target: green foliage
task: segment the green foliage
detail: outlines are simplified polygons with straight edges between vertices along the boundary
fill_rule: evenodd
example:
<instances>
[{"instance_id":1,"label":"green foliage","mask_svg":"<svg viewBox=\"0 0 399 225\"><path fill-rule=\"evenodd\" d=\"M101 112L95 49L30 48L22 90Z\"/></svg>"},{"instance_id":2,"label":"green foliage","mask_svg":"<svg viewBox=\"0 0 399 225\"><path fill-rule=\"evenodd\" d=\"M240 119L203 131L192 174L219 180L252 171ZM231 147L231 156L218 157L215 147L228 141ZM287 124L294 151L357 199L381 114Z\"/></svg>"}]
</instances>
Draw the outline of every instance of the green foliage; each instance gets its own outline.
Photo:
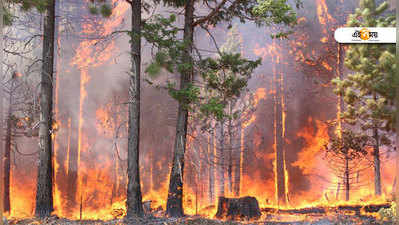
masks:
<instances>
[{"instance_id":1,"label":"green foliage","mask_svg":"<svg viewBox=\"0 0 399 225\"><path fill-rule=\"evenodd\" d=\"M155 78L164 71L175 73L185 76L193 71L203 79L201 86L192 82L192 78L180 77L185 80L190 79L190 85L177 90L174 85L168 85L169 94L192 110L199 108L198 112L202 113L204 117L213 117L217 120L222 120L227 117L232 118L238 113L226 113L226 106L237 100L245 89L254 69L260 65L261 60L250 60L243 57L238 50L239 40L237 40L237 33L233 28L230 32L229 38L217 56L194 59L188 51L192 49L193 44L181 39L178 35L180 31L175 25L176 16L172 14L168 17L157 15L150 20L144 22L140 35L131 32L132 42L136 38L143 38L155 47L156 51L152 61L145 70L151 78ZM214 26L222 22L227 23L231 29L231 22L237 18L242 22L249 20L254 21L258 25L268 25L277 24L291 27L296 24L296 14L292 7L287 0L252 0L248 1L235 1L229 5L226 1L214 2L216 6L207 16L197 18L194 22L193 29L198 25L204 27L210 25ZM167 0L162 2L167 6L180 7L186 5L187 0ZM286 38L290 31L275 34L275 38ZM300 7L301 2L296 0L296 8ZM187 57L192 57L188 61Z\"/></svg>"},{"instance_id":2,"label":"green foliage","mask_svg":"<svg viewBox=\"0 0 399 225\"><path fill-rule=\"evenodd\" d=\"M163 69L170 73L174 73L183 74L187 71L194 69L202 79L204 83L202 89L196 84L192 83L188 86L179 90L173 85L169 83L167 87L171 96L175 99L184 104L189 110L195 110L198 108L203 117L213 117L219 120L223 119L227 115L224 111L228 101L234 98L239 97L241 92L246 88L248 79L250 78L253 71L260 63L260 59L254 61L243 58L239 52L239 44L236 31L230 32L230 36L234 36L237 39L228 39L225 45L221 46L221 53L216 57L209 57L202 59L193 60L193 63L188 63L185 59L185 52L190 43L180 40L177 36L178 30L173 24L176 18L173 14L167 18L156 15L152 21L148 21L143 25L142 34L147 41L157 48L157 52L154 54L153 61L147 66L145 71L150 77L155 78L162 73ZM137 38L136 34L131 33L133 38Z\"/></svg>"},{"instance_id":3,"label":"green foliage","mask_svg":"<svg viewBox=\"0 0 399 225\"><path fill-rule=\"evenodd\" d=\"M104 0L90 0L91 4L89 4L88 8L90 13L94 15L100 15L104 17L110 17L112 14L112 6Z\"/></svg>"},{"instance_id":4,"label":"green foliage","mask_svg":"<svg viewBox=\"0 0 399 225\"><path fill-rule=\"evenodd\" d=\"M49 0L8 0L7 3L14 3L20 5L22 10L30 10L33 8L37 9L39 12L43 12L45 11L48 4L48 1L51 1Z\"/></svg>"},{"instance_id":5,"label":"green foliage","mask_svg":"<svg viewBox=\"0 0 399 225\"><path fill-rule=\"evenodd\" d=\"M186 49L187 44L177 38L178 29L173 25L176 19L175 15L172 14L167 18L158 15L154 17L152 21L148 21L143 24L142 31L141 35L150 43L159 50L156 52L153 60L146 69L145 72L149 74L153 78L159 75L162 68L166 69L169 73L180 72L185 69L189 69L191 65L185 65L181 60L183 51ZM133 42L135 38L140 38L135 34L130 32Z\"/></svg>"},{"instance_id":6,"label":"green foliage","mask_svg":"<svg viewBox=\"0 0 399 225\"><path fill-rule=\"evenodd\" d=\"M216 120L220 121L224 119L227 115L224 112L224 111L226 107L226 103L222 102L220 98L214 97L210 97L209 100L208 100L200 106L200 111L203 117L208 118L214 117Z\"/></svg>"},{"instance_id":7,"label":"green foliage","mask_svg":"<svg viewBox=\"0 0 399 225\"><path fill-rule=\"evenodd\" d=\"M253 15L257 17L258 22L263 23L267 25L276 24L281 24L291 26L296 24L296 20L297 16L295 11L293 10L292 6L289 5L287 0L258 0L258 5L255 6L252 11ZM297 0L297 6L298 8L300 3Z\"/></svg>"},{"instance_id":8,"label":"green foliage","mask_svg":"<svg viewBox=\"0 0 399 225\"><path fill-rule=\"evenodd\" d=\"M20 6L22 10L27 11L33 9L35 9L42 13L43 12L45 11L47 6L48 0L5 0L3 4L3 22L5 26L9 26L12 25L13 19L14 16L12 14L8 7L8 6L13 4L18 5Z\"/></svg>"},{"instance_id":9,"label":"green foliage","mask_svg":"<svg viewBox=\"0 0 399 225\"><path fill-rule=\"evenodd\" d=\"M169 95L173 98L182 103L184 107L189 110L193 108L191 108L191 103L195 102L199 102L198 101L200 94L200 89L192 84L189 84L188 87L177 89L175 88L175 84L169 82L167 88L168 86Z\"/></svg>"},{"instance_id":10,"label":"green foliage","mask_svg":"<svg viewBox=\"0 0 399 225\"><path fill-rule=\"evenodd\" d=\"M5 26L11 26L13 21L13 16L9 10L5 7L3 7L3 22Z\"/></svg>"},{"instance_id":11,"label":"green foliage","mask_svg":"<svg viewBox=\"0 0 399 225\"><path fill-rule=\"evenodd\" d=\"M207 58L203 60L199 63L201 70L201 76L206 82L208 88L215 90L222 93L224 99L228 99L236 96L240 96L241 91L247 86L247 82L250 76L255 68L260 65L261 61L260 59L253 61L242 58L241 54L237 53L226 53L222 52L220 56L216 59L212 58Z\"/></svg>"},{"instance_id":12,"label":"green foliage","mask_svg":"<svg viewBox=\"0 0 399 225\"><path fill-rule=\"evenodd\" d=\"M346 109L342 116L345 122L353 125L357 124L364 130L372 129L374 127L389 131L394 129L394 115L395 81L396 62L395 58L396 50L394 44L352 44L346 52L345 66L355 72L342 79L336 78L331 81L336 87L334 91L337 95L341 95L347 105ZM387 3L383 2L378 7L373 0L360 0L360 6L354 14L350 15L347 24L349 26L361 27L368 26L395 26L396 22L391 15L383 14L387 7Z\"/></svg>"},{"instance_id":13,"label":"green foliage","mask_svg":"<svg viewBox=\"0 0 399 225\"><path fill-rule=\"evenodd\" d=\"M297 15L293 7L289 4L287 0L258 0L258 4L252 9L252 13L258 25L265 25L269 26L273 24L282 25L287 26L291 28L297 24ZM281 39L288 38L288 35L293 33L292 29L287 31L279 32L275 34L271 34L271 37ZM296 0L296 8L300 8L302 5L302 1Z\"/></svg>"}]
</instances>

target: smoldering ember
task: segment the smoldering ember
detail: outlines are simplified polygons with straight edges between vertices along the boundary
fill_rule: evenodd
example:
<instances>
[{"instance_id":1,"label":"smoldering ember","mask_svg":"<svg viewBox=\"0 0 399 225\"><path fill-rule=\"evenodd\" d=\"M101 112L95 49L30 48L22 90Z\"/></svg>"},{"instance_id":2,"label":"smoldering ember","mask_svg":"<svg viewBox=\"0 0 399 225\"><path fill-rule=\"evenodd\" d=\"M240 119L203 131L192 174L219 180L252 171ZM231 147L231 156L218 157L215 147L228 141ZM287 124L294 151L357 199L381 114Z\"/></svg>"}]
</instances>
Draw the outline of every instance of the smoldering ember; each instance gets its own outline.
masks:
<instances>
[{"instance_id":1,"label":"smoldering ember","mask_svg":"<svg viewBox=\"0 0 399 225\"><path fill-rule=\"evenodd\" d=\"M370 0L178 0L153 1L129 0L10 0L1 2L2 58L0 100L1 144L0 224L332 224L399 224L395 194L398 187L396 168L397 155L396 112L395 94L398 90L394 44L339 44L334 39L334 31L340 27L395 27L396 0Z\"/></svg>"}]
</instances>

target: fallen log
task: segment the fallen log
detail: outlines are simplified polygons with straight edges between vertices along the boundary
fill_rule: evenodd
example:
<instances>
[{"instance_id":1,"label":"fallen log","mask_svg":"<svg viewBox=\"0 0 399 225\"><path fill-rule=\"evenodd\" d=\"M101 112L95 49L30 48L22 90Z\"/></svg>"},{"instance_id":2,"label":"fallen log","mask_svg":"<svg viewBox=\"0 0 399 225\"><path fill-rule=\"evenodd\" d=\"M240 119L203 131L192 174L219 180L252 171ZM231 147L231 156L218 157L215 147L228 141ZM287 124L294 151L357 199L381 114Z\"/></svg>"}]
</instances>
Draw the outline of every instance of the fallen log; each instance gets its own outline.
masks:
<instances>
[{"instance_id":1,"label":"fallen log","mask_svg":"<svg viewBox=\"0 0 399 225\"><path fill-rule=\"evenodd\" d=\"M268 207L270 208L263 208L262 207L261 212L266 213L276 213L295 214L324 214L326 213L326 209L322 207L303 208L295 209L282 209L274 208Z\"/></svg>"},{"instance_id":2,"label":"fallen log","mask_svg":"<svg viewBox=\"0 0 399 225\"><path fill-rule=\"evenodd\" d=\"M334 207L324 206L303 208L293 209L281 209L270 207L266 208L262 208L261 211L264 213L276 213L297 214L324 214L328 211L351 211L355 213L356 214L360 214L360 212L372 213L377 212L381 209L384 208L389 208L391 207L390 203L384 203L386 204L381 204L359 205L343 205Z\"/></svg>"},{"instance_id":3,"label":"fallen log","mask_svg":"<svg viewBox=\"0 0 399 225\"><path fill-rule=\"evenodd\" d=\"M261 214L258 202L255 197L246 196L248 197L236 198L231 198L219 197L218 202L217 212L215 217L219 219L240 220L244 219L248 220L253 219L259 219Z\"/></svg>"}]
</instances>

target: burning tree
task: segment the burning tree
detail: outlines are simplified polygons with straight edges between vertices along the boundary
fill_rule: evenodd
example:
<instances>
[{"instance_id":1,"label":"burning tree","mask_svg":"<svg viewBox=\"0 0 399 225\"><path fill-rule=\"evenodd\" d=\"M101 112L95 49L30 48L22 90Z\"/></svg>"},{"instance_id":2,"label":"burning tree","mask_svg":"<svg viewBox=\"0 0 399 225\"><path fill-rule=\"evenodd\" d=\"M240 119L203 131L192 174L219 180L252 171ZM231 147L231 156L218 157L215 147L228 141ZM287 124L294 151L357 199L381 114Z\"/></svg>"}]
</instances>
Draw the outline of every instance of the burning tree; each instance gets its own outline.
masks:
<instances>
[{"instance_id":1,"label":"burning tree","mask_svg":"<svg viewBox=\"0 0 399 225\"><path fill-rule=\"evenodd\" d=\"M236 72L244 73L242 71L250 72L256 64L248 60L244 59L238 54L228 54L218 51L220 59L215 60L211 58L202 59L199 49L195 47L194 38L194 30L199 27L206 31L213 38L208 26L214 26L222 22L226 22L230 24L234 18L238 18L243 22L246 20L253 21L259 25L263 25L280 24L290 26L296 23L296 15L291 6L285 1L264 1L258 2L252 1L244 2L236 1L230 4L225 1L216 2L214 3L206 2L205 6L209 8L210 12L206 15L202 16L195 20L195 12L194 1L190 0L184 2L167 2L178 8L184 7L184 18L183 41L177 41L175 37L179 29L172 29L162 34L171 35L171 39L167 40L167 37L159 39L156 33L146 39L153 43L156 43L159 50L155 58L155 63L151 64L149 68L153 71L159 72L159 67L164 67L170 72L179 72L180 87L176 89L173 83L169 85L170 93L179 102L173 162L170 178L167 206L167 214L170 216L184 216L182 203L183 185L184 157L186 146L188 117L191 105L198 103L199 91L195 83L194 74L198 71L202 76L206 74L205 80L213 83L217 73L222 72L227 69ZM224 116L222 112L226 104L219 99L212 98L206 99L202 109L204 113L212 114L222 121ZM160 19L162 25L168 25L174 22L174 16L169 19ZM197 53L198 60L195 59L193 51ZM238 94L233 91L231 95ZM232 84L235 80L227 84ZM220 87L210 87L216 89ZM284 34L280 33L279 37Z\"/></svg>"},{"instance_id":2,"label":"burning tree","mask_svg":"<svg viewBox=\"0 0 399 225\"><path fill-rule=\"evenodd\" d=\"M11 152L23 154L18 150L16 138L23 136L27 134L25 131L31 126L35 118L33 118L35 113L31 111L30 105L33 105L31 101L33 100L31 93L33 93L24 79L21 74L17 72L13 72L10 78L6 82L2 84L2 92L6 94L6 98L8 109L6 113L6 118L4 150L4 192L3 199L5 212L10 212L10 186L11 164Z\"/></svg>"},{"instance_id":3,"label":"burning tree","mask_svg":"<svg viewBox=\"0 0 399 225\"><path fill-rule=\"evenodd\" d=\"M131 217L134 215L142 216L143 214L142 198L139 169L140 125L140 115L141 111L140 107L141 91L141 55L142 21L142 0L122 0L129 4L131 8L131 29L127 32L130 37L130 51L131 69L129 74L128 107L128 171L127 199L126 203L127 209L127 217ZM91 13L98 14L98 10L104 16L109 17L112 13L111 8L102 1L90 0L94 4L90 6Z\"/></svg>"},{"instance_id":4,"label":"burning tree","mask_svg":"<svg viewBox=\"0 0 399 225\"><path fill-rule=\"evenodd\" d=\"M45 2L45 12L43 33L42 64L40 92L40 98L39 96L40 106L39 142L39 146L40 150L39 155L39 163L37 184L36 197L36 205L35 212L36 216L41 218L50 216L50 215L53 210L53 173L52 157L53 147L51 134L53 121L53 92L54 56L55 34L55 0L50 0Z\"/></svg>"},{"instance_id":5,"label":"burning tree","mask_svg":"<svg viewBox=\"0 0 399 225\"><path fill-rule=\"evenodd\" d=\"M363 170L362 166L362 162L365 158L368 153L367 151L367 147L369 143L369 139L367 136L363 135L356 134L349 130L343 130L341 135L331 139L331 142L328 147L326 145L326 157L332 169L339 179L343 181L345 193L345 198L348 202L350 198L350 191L353 186L359 183L359 172ZM337 197L339 193L340 184L338 184Z\"/></svg>"},{"instance_id":6,"label":"burning tree","mask_svg":"<svg viewBox=\"0 0 399 225\"><path fill-rule=\"evenodd\" d=\"M345 66L356 73L348 75L346 78L337 78L332 81L336 86L335 93L342 96L346 104L346 108L342 115L343 120L350 125L358 126L373 139L373 146L375 189L375 195L381 195L381 176L380 147L383 145L390 145L390 141L388 133L393 127L393 117L394 81L394 71L396 67L394 58L395 54L395 46L392 44L369 44L365 45L351 45L346 53ZM354 14L350 15L347 25L352 27L373 26L395 26L396 22L394 16L384 14L388 7L388 3L384 2L377 6L375 1L361 0L360 5Z\"/></svg>"}]
</instances>

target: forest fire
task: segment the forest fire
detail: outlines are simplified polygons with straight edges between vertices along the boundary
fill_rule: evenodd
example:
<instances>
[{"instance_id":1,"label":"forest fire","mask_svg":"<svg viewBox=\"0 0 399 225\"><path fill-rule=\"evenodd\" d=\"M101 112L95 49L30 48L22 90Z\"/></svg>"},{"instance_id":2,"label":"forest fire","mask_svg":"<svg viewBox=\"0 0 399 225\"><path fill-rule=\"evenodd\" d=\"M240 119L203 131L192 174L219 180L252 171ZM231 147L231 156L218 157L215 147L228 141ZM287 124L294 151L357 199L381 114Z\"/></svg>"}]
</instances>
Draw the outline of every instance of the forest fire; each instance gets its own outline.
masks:
<instances>
[{"instance_id":1,"label":"forest fire","mask_svg":"<svg viewBox=\"0 0 399 225\"><path fill-rule=\"evenodd\" d=\"M361 132L360 125L347 124L345 114L349 107L342 93L336 94L332 80L337 77L341 79L352 73L345 60L348 48L334 41L332 33L335 29L345 25L349 14L354 13L359 2L315 0L303 0L304 8L297 8L298 14L288 39L268 37L280 29L273 26L256 30L255 25L237 24L235 28L224 28L208 22L197 26L204 30L194 32L194 41L199 44L191 49L199 52L205 50L206 54L226 54L231 49L250 59L261 58L262 64L254 70L253 75L245 82L243 72L239 77L247 86L232 100L225 97L218 101L220 89L230 94L226 88L234 79L223 82L215 68L222 70L225 76L229 75L227 61L219 68L218 61L193 63L191 74L202 78L189 78L200 82L198 90L186 85L184 91L177 89L178 78L171 76L188 70L180 60L185 56L177 53L182 46L186 50L185 42L170 44L169 36L156 45L155 39L143 35L142 55L141 96L138 101L141 109L139 125L131 123L132 97L138 97L131 89L135 84L129 77L136 75L130 67L135 56L130 45L134 37L129 26L134 26L134 21L130 19L132 2L123 0L110 0L111 15L103 18L98 11L86 8L106 1L79 1L57 1L56 15L63 19L56 20L56 46L53 119L49 129L52 142L52 216L71 220L114 220L119 222L129 214L127 203L129 185L140 188L140 204L145 215L170 219L171 200L176 194L171 194L173 173L177 161L181 186L176 189L183 192L181 199L185 216L211 219L268 222L279 222L333 220L344 215L357 221L381 219L380 211L392 209L393 197L396 183L394 170L397 154L391 143L395 133L387 130L387 140L367 142L358 153L350 154L353 149L333 150L346 136L348 128ZM42 136L26 137L16 132L37 118L23 115L24 122L16 125L9 171L9 209L4 212L8 220L20 220L37 216L36 205L38 151L30 147ZM137 170L139 185L130 185L127 171L134 167L129 164L132 126L139 126L138 143L135 147L140 148ZM171 26L167 18L160 19L162 26L149 24L159 18L148 11L149 17L144 21L143 32L153 28L151 35L169 35L174 32L160 28ZM202 95L206 79L212 80L212 88L220 82L223 87ZM378 148L381 193L377 192L376 171L376 144ZM185 140L176 140L181 131L176 127L183 121L187 122ZM208 63L212 65L211 76L196 67ZM224 47L207 50L209 43L216 44L225 43ZM163 45L176 47L160 53L156 53ZM178 105L182 102L200 98L196 104ZM212 104L198 107L207 98L215 100ZM173 23L180 25L184 22L182 13ZM203 17L195 15L192 24L200 23ZM187 109L187 118L180 119L181 109ZM182 153L175 151L181 143L185 143ZM151 76L152 70L164 74ZM215 38L210 32L223 33ZM175 159L182 156L184 164ZM70 23L76 28L67 30ZM40 126L33 123L32 130ZM189 98L179 96L189 93ZM219 113L220 104L225 108ZM166 79L167 86L160 85Z\"/></svg>"}]
</instances>

